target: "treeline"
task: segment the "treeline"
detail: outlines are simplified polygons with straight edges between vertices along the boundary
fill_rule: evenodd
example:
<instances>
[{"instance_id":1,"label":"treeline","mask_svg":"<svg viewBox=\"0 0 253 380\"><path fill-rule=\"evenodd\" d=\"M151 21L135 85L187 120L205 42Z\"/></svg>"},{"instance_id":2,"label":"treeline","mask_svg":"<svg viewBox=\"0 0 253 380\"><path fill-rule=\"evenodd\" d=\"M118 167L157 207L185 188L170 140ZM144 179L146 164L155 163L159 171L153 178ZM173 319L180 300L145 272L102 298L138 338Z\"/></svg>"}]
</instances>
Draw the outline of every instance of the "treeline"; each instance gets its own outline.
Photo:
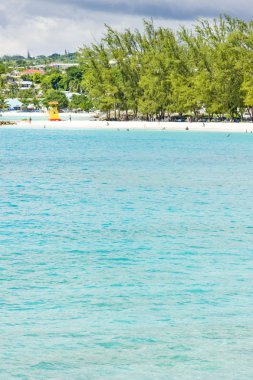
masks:
<instances>
[{"instance_id":1,"label":"treeline","mask_svg":"<svg viewBox=\"0 0 253 380\"><path fill-rule=\"evenodd\" d=\"M155 28L152 21L144 21L144 32L127 30L119 32L106 25L105 37L98 43L93 44L80 50L80 62L83 73L82 86L92 100L94 106L108 113L108 117L120 118L123 110L127 118L131 111L132 118L141 115L146 118L163 118L174 113L184 114L191 113L197 117L204 112L210 117L214 115L235 117L242 116L246 110L253 119L253 22L247 22L224 15L210 22L206 20L199 20L191 31L182 26L177 32L164 27Z\"/></svg>"},{"instance_id":2,"label":"treeline","mask_svg":"<svg viewBox=\"0 0 253 380\"><path fill-rule=\"evenodd\" d=\"M21 55L5 55L1 57L0 58L0 63L5 64L3 65L9 66L11 65L17 67L31 67L32 65L49 64L56 61L59 62L63 63L68 62L77 62L77 58L78 54L77 52L69 52L65 51L65 54L54 53L50 55L46 56L47 55L39 55L35 57L30 56L30 54L28 51L28 57L25 57Z\"/></svg>"}]
</instances>

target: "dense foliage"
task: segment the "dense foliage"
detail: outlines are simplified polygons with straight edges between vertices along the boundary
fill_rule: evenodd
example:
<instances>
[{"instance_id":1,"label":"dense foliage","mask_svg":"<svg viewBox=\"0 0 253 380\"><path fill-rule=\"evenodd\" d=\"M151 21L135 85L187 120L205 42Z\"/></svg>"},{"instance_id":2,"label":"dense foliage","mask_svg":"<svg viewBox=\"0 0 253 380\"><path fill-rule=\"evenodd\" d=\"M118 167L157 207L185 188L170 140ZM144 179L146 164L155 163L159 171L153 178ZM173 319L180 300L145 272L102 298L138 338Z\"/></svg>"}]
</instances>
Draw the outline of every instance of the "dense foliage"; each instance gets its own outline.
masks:
<instances>
[{"instance_id":1,"label":"dense foliage","mask_svg":"<svg viewBox=\"0 0 253 380\"><path fill-rule=\"evenodd\" d=\"M98 43L80 50L80 62L84 73L82 85L98 108L108 112L113 111L113 115L118 116L121 110L127 115L130 110L136 117L138 112L149 118L157 117L162 119L165 114L182 113L191 113L197 117L201 112L210 115L222 115L227 114L231 117L241 116L247 110L252 117L253 97L253 22L246 22L226 16L222 16L212 22L205 20L198 21L194 29L189 31L182 26L176 33L165 27L155 28L152 21L144 21L144 29L142 33L137 30L120 33L107 26L105 37Z\"/></svg>"},{"instance_id":2,"label":"dense foliage","mask_svg":"<svg viewBox=\"0 0 253 380\"><path fill-rule=\"evenodd\" d=\"M68 99L64 93L60 91L52 89L49 89L45 94L44 100L43 101L43 105L48 108L49 107L49 103L52 102L57 101L60 109L62 109L67 108L69 103Z\"/></svg>"}]
</instances>

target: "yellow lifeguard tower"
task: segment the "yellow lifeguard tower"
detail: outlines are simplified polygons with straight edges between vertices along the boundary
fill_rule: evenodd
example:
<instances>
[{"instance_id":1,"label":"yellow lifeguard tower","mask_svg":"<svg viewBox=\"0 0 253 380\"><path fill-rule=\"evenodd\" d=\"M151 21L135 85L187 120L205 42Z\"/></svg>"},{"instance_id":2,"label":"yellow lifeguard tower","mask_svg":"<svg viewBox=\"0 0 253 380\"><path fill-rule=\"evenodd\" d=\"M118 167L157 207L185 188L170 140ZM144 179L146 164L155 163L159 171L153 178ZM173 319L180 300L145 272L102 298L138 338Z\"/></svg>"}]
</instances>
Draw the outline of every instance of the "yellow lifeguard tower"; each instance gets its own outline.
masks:
<instances>
[{"instance_id":1,"label":"yellow lifeguard tower","mask_svg":"<svg viewBox=\"0 0 253 380\"><path fill-rule=\"evenodd\" d=\"M52 121L59 121L61 120L59 116L58 106L58 102L56 101L53 101L49 102L49 120Z\"/></svg>"}]
</instances>

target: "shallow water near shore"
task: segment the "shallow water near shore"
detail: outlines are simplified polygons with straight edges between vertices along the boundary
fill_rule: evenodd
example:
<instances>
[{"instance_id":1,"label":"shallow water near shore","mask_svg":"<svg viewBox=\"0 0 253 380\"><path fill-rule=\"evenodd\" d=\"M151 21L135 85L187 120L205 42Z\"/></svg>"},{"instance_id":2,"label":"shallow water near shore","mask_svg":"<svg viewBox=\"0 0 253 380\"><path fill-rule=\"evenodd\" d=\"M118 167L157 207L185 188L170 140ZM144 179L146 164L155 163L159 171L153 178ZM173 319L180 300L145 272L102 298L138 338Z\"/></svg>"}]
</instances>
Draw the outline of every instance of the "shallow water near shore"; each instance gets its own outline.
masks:
<instances>
[{"instance_id":1,"label":"shallow water near shore","mask_svg":"<svg viewBox=\"0 0 253 380\"><path fill-rule=\"evenodd\" d=\"M16 130L0 130L0 216L0 276L1 282L0 311L1 315L0 379L118 379L144 380L165 379L193 380L200 379L252 379L253 325L252 305L253 301L253 223L252 219L253 189L253 134L193 133L179 132Z\"/></svg>"}]
</instances>

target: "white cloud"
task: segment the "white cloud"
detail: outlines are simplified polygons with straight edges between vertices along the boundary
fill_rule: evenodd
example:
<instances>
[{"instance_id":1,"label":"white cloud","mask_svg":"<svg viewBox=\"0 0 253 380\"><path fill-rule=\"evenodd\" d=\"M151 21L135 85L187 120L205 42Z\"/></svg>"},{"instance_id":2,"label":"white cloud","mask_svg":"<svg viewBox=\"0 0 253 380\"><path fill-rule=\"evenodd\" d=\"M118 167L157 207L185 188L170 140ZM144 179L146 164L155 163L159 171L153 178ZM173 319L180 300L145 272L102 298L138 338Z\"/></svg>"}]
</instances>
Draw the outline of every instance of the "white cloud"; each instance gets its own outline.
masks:
<instances>
[{"instance_id":1,"label":"white cloud","mask_svg":"<svg viewBox=\"0 0 253 380\"><path fill-rule=\"evenodd\" d=\"M242 18L245 13L250 18L249 0L243 0L239 3L234 0L213 0L212 2L204 0L183 0L176 2L172 0L73 0L10 0L5 4L0 0L0 55L9 54L19 54L26 55L28 49L33 55L48 54L55 52L64 52L65 49L74 51L86 44L101 38L105 30L104 25L106 23L119 30L127 28L142 28L142 18L153 16L156 25L163 25L175 29L180 23L189 26L197 16L210 17L217 16L223 11Z\"/></svg>"},{"instance_id":2,"label":"white cloud","mask_svg":"<svg viewBox=\"0 0 253 380\"><path fill-rule=\"evenodd\" d=\"M123 30L127 28L136 28L141 29L143 24L141 16L131 16L119 17L116 15L111 15L98 12L82 12L77 19L54 17L45 17L40 16L23 18L22 24L17 20L4 27L0 27L0 55L9 54L9 55L16 54L26 55L28 49L32 55L49 54L56 52L63 53L65 49L71 51L75 51L85 45L100 39L105 32L104 23L108 24L118 30ZM164 20L157 20L156 25L165 25L172 28L179 24L175 21L168 22Z\"/></svg>"}]
</instances>

